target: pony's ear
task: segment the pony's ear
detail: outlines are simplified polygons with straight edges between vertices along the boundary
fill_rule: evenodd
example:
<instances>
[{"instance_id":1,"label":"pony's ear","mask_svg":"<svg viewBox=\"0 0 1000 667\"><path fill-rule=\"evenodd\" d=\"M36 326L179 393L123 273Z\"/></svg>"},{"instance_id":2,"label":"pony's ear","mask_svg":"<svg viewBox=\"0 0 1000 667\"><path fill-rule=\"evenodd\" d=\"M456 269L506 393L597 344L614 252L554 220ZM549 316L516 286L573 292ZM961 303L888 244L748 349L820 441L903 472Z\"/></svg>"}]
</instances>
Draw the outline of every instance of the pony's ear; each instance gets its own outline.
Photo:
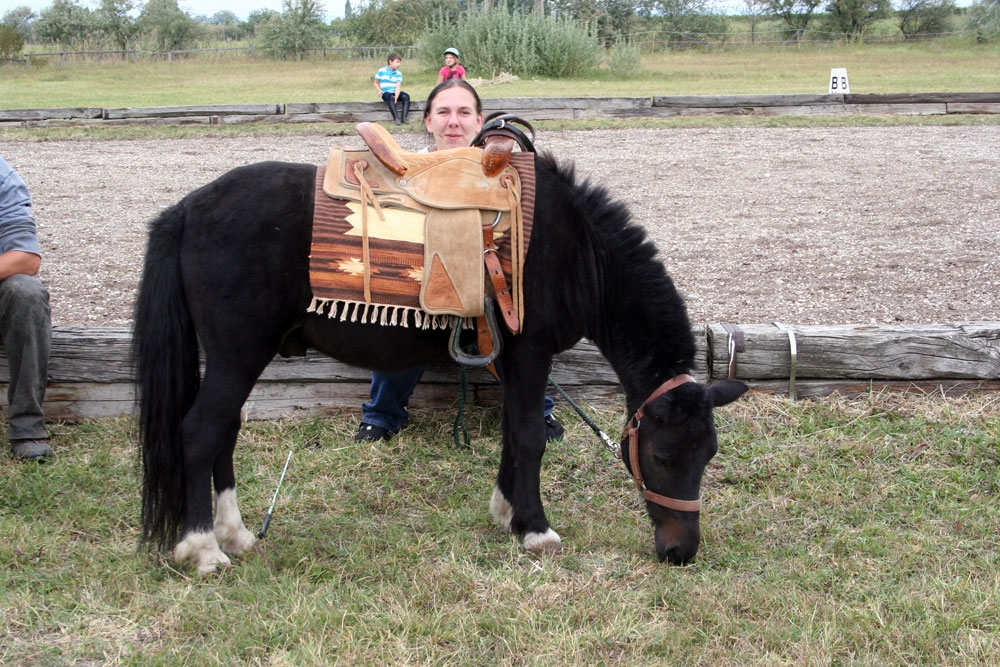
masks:
<instances>
[{"instance_id":1,"label":"pony's ear","mask_svg":"<svg viewBox=\"0 0 1000 667\"><path fill-rule=\"evenodd\" d=\"M726 380L712 384L707 388L706 392L713 406L721 406L726 405L736 400L748 391L749 387L744 382L733 380Z\"/></svg>"}]
</instances>

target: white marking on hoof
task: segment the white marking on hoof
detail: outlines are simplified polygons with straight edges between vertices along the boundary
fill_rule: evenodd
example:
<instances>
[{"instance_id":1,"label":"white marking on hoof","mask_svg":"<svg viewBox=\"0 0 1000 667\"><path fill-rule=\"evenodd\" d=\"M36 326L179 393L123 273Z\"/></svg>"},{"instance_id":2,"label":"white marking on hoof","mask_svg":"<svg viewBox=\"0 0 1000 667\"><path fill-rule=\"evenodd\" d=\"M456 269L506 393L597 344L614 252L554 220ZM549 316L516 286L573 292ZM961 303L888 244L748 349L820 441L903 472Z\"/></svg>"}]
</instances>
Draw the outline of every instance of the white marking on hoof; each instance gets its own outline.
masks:
<instances>
[{"instance_id":1,"label":"white marking on hoof","mask_svg":"<svg viewBox=\"0 0 1000 667\"><path fill-rule=\"evenodd\" d=\"M242 555L252 551L256 543L256 537L244 525L236 498L235 489L227 489L218 495L216 505L216 514L214 522L214 534L223 552L234 555Z\"/></svg>"},{"instance_id":2,"label":"white marking on hoof","mask_svg":"<svg viewBox=\"0 0 1000 667\"><path fill-rule=\"evenodd\" d=\"M229 567L231 563L229 558L220 549L216 540L214 533L208 532L189 533L174 549L174 561L180 564L190 562L196 564L200 575L207 575L217 572L220 567Z\"/></svg>"},{"instance_id":3,"label":"white marking on hoof","mask_svg":"<svg viewBox=\"0 0 1000 667\"><path fill-rule=\"evenodd\" d=\"M557 552L561 550L561 538L555 531L550 528L544 533L538 533L534 532L525 534L522 541L524 548L530 551L552 553Z\"/></svg>"},{"instance_id":4,"label":"white marking on hoof","mask_svg":"<svg viewBox=\"0 0 1000 667\"><path fill-rule=\"evenodd\" d=\"M490 514L497 526L506 531L510 531L511 522L513 517L513 507L504 496L498 486L495 486L493 492L490 502L489 507Z\"/></svg>"}]
</instances>

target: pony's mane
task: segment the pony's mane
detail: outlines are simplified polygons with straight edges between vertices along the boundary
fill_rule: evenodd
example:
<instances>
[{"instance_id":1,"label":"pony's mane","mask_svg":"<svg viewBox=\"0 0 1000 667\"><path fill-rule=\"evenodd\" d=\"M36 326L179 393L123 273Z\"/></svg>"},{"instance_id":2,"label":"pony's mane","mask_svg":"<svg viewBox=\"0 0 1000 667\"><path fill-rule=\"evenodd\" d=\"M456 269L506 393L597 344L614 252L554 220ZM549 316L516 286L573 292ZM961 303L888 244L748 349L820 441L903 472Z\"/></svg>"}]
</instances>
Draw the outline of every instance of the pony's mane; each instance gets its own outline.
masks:
<instances>
[{"instance_id":1,"label":"pony's mane","mask_svg":"<svg viewBox=\"0 0 1000 667\"><path fill-rule=\"evenodd\" d=\"M576 220L585 224L595 243L604 256L604 270L614 278L606 286L616 290L608 301L615 301L634 314L635 321L644 323L643 331L632 331L627 335L639 337L648 334L665 338L657 343L669 359L670 368L663 371L688 372L694 365L695 345L684 301L658 255L659 251L644 228L635 222L627 205L613 196L606 187L592 183L589 178L578 179L573 163L560 161L547 153L539 156L539 162L564 184L577 213ZM641 344L623 351L623 363L638 362L648 351ZM623 322L605 322L609 335L616 335L609 329Z\"/></svg>"}]
</instances>

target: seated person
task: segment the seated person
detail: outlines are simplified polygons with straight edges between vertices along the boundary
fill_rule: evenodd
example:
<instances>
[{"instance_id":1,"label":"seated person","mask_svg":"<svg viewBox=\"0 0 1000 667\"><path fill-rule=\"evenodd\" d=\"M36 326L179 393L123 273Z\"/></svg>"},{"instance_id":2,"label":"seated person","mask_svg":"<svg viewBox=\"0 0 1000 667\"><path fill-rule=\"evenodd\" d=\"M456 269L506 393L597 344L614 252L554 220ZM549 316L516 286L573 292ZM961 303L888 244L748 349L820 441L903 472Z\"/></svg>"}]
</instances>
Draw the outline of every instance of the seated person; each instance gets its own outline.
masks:
<instances>
[{"instance_id":1,"label":"seated person","mask_svg":"<svg viewBox=\"0 0 1000 667\"><path fill-rule=\"evenodd\" d=\"M53 455L43 417L42 404L45 396L51 337L49 295L38 276L41 259L35 220L31 213L31 199L26 185L20 175L0 156L0 336L9 362L10 374L8 392L8 434L12 457L23 460L43 460Z\"/></svg>"},{"instance_id":2,"label":"seated person","mask_svg":"<svg viewBox=\"0 0 1000 667\"><path fill-rule=\"evenodd\" d=\"M381 98L388 106L396 125L407 123L410 103L410 96L402 90L403 73L399 70L401 63L401 56L394 52L389 54L386 66L379 69L374 76L374 85ZM396 105L398 101L402 104L401 111L397 112Z\"/></svg>"}]
</instances>

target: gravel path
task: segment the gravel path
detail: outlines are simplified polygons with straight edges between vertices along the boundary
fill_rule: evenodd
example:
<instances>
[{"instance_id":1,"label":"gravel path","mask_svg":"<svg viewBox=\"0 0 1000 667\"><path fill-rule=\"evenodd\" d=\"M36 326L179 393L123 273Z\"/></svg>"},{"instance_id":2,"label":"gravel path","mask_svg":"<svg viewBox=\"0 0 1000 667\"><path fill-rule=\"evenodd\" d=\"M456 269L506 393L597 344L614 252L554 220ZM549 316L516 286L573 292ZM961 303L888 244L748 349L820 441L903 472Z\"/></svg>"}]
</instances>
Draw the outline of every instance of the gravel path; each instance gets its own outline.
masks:
<instances>
[{"instance_id":1,"label":"gravel path","mask_svg":"<svg viewBox=\"0 0 1000 667\"><path fill-rule=\"evenodd\" d=\"M576 164L578 173L612 189L654 237L670 273L687 298L692 322L781 322L796 324L940 323L1000 318L1000 126L979 127L634 129L541 133L538 146ZM44 255L43 276L51 292L55 325L128 326L145 243L145 225L158 211L233 167L269 159L322 163L332 144L359 145L356 137L333 137L318 133L296 136L109 141L2 142L0 152L22 174L32 192ZM402 146L415 151L427 142L423 134L398 134Z\"/></svg>"}]
</instances>

